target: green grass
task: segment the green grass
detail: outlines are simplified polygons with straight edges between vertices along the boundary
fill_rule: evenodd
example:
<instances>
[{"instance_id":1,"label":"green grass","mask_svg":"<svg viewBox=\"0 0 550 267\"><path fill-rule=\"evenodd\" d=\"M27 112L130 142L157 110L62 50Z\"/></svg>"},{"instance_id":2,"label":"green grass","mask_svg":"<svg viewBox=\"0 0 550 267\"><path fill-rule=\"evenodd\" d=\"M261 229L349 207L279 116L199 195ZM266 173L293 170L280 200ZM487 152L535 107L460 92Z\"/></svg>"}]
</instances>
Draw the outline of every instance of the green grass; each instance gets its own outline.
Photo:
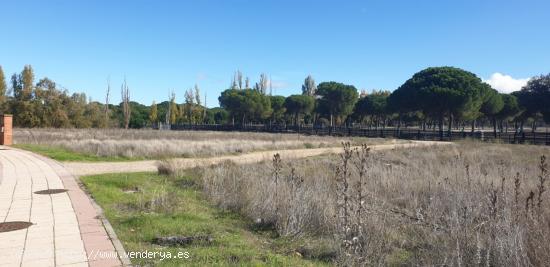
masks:
<instances>
[{"instance_id":1,"label":"green grass","mask_svg":"<svg viewBox=\"0 0 550 267\"><path fill-rule=\"evenodd\" d=\"M33 152L53 159L59 161L67 161L90 162L101 162L124 161L131 161L142 160L143 158L112 157L105 157L89 154L74 152L60 147L43 145L25 144L17 144L12 146L14 147Z\"/></svg>"},{"instance_id":2,"label":"green grass","mask_svg":"<svg viewBox=\"0 0 550 267\"><path fill-rule=\"evenodd\" d=\"M256 232L251 230L250 223L237 214L229 212L224 212L212 206L202 197L200 189L195 185L195 179L190 176L176 178L149 173L137 173L133 174L113 174L81 177L81 179L88 190L103 209L107 218L114 228L126 251L163 251L175 255L179 252L189 252L190 259L167 259L163 260L133 259L131 263L143 266L212 266L306 266L327 265L325 262L308 260L301 257L292 249L284 249L280 247L288 245L289 241L278 238L267 232ZM202 242L181 247L164 247L153 244L152 240L158 236L177 236L211 236L214 240L209 243Z\"/></svg>"}]
</instances>

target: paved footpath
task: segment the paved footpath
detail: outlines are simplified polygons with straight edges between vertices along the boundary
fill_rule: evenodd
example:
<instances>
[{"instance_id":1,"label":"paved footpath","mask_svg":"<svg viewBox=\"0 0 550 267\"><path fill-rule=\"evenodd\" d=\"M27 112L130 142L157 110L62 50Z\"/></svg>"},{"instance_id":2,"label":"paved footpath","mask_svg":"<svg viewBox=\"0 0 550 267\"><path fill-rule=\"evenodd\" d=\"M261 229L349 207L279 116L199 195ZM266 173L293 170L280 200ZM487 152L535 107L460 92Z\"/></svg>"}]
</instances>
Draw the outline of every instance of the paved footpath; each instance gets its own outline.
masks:
<instances>
[{"instance_id":1,"label":"paved footpath","mask_svg":"<svg viewBox=\"0 0 550 267\"><path fill-rule=\"evenodd\" d=\"M114 246L106 232L96 210L88 197L80 188L74 177L55 161L24 151L0 146L0 222L21 221L34 223L29 228L8 232L0 232L0 266L118 266L122 265L118 258L97 257L99 255L116 255ZM33 192L47 189L67 189L69 192L47 195L33 194Z\"/></svg>"}]
</instances>

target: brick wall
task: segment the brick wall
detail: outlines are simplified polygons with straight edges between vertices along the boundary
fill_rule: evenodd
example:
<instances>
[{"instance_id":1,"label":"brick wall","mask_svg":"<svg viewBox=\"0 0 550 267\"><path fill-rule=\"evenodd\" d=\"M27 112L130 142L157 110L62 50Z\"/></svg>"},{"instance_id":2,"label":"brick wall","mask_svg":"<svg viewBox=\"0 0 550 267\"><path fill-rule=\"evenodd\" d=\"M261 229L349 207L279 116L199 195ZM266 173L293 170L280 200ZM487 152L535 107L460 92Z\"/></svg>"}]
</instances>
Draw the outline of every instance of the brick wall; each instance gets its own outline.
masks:
<instances>
[{"instance_id":1,"label":"brick wall","mask_svg":"<svg viewBox=\"0 0 550 267\"><path fill-rule=\"evenodd\" d=\"M12 115L0 115L0 124L3 130L0 134L0 145L12 145L12 122L13 118Z\"/></svg>"}]
</instances>

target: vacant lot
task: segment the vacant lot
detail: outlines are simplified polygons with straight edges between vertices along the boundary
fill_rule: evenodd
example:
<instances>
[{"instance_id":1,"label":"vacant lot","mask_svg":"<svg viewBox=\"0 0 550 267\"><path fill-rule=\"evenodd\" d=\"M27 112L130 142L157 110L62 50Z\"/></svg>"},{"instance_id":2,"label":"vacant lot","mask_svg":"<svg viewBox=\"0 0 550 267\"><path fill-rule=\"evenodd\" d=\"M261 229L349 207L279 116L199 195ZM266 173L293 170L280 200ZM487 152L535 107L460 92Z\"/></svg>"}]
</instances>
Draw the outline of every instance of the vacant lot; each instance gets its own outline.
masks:
<instances>
[{"instance_id":1,"label":"vacant lot","mask_svg":"<svg viewBox=\"0 0 550 267\"><path fill-rule=\"evenodd\" d=\"M163 176L152 173L135 173L131 174L117 174L81 177L81 179L97 201L104 209L105 215L113 226L126 251L148 251L174 255L186 252L191 256L186 259L174 259L158 257L154 259L133 259L131 263L142 266L301 266L328 265L321 261L310 261L284 250L275 242L277 241L269 231L264 232L250 228L250 222L238 214L224 211L214 207L203 198L196 176L182 175L178 177ZM155 242L156 237L180 236L196 239L186 244L177 246Z\"/></svg>"},{"instance_id":2,"label":"vacant lot","mask_svg":"<svg viewBox=\"0 0 550 267\"><path fill-rule=\"evenodd\" d=\"M311 136L305 136L294 134L282 134L223 132L174 131L138 130L107 129L15 129L14 134L14 141L20 147L44 154L59 160L84 161L150 159L170 157L197 157L236 154L255 151L296 148L314 148L339 146L344 141L349 141L355 144L366 143L371 144L396 141L382 139L346 138Z\"/></svg>"},{"instance_id":3,"label":"vacant lot","mask_svg":"<svg viewBox=\"0 0 550 267\"><path fill-rule=\"evenodd\" d=\"M346 265L425 265L550 266L550 201L548 193L548 165L544 155L550 155L548 147L462 143L457 146L401 149L390 151L347 150L343 155L289 161L275 156L273 161L248 165L224 163L201 171L199 186L207 198L221 209L238 213L254 223L251 227L273 230L280 238L293 241L286 244L289 251L296 251L305 257ZM179 171L176 165L171 165L175 174ZM311 239L322 240L300 245Z\"/></svg>"}]
</instances>

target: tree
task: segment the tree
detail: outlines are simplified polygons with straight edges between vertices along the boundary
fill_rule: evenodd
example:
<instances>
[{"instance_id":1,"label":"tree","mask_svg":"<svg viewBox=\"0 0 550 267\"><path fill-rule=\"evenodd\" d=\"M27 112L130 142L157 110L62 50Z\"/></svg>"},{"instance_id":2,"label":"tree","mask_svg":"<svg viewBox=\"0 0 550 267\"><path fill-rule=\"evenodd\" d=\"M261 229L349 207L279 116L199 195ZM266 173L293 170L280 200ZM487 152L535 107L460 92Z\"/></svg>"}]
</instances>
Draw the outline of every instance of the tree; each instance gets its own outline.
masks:
<instances>
[{"instance_id":1,"label":"tree","mask_svg":"<svg viewBox=\"0 0 550 267\"><path fill-rule=\"evenodd\" d=\"M3 113L4 109L4 105L6 101L7 85L5 79L4 73L1 65L0 68L0 113Z\"/></svg>"},{"instance_id":2,"label":"tree","mask_svg":"<svg viewBox=\"0 0 550 267\"><path fill-rule=\"evenodd\" d=\"M484 96L480 111L482 113L488 118L490 118L493 125L493 134L496 139L497 136L497 124L496 120L497 120L496 116L502 109L504 105L504 102L501 95L494 89L490 87L491 86L483 82L481 89L481 94Z\"/></svg>"},{"instance_id":3,"label":"tree","mask_svg":"<svg viewBox=\"0 0 550 267\"><path fill-rule=\"evenodd\" d=\"M536 113L541 113L546 123L550 123L550 74L535 77L529 80L527 84L521 90L518 95L521 104L525 110L525 116L523 117L530 116L536 118Z\"/></svg>"},{"instance_id":4,"label":"tree","mask_svg":"<svg viewBox=\"0 0 550 267\"><path fill-rule=\"evenodd\" d=\"M34 72L31 65L25 65L23 70L21 74L21 82L22 84L21 99L25 101L31 100L34 87Z\"/></svg>"},{"instance_id":5,"label":"tree","mask_svg":"<svg viewBox=\"0 0 550 267\"><path fill-rule=\"evenodd\" d=\"M196 83L194 89L195 102L197 105L201 105L201 102L200 91L199 87Z\"/></svg>"},{"instance_id":6,"label":"tree","mask_svg":"<svg viewBox=\"0 0 550 267\"><path fill-rule=\"evenodd\" d=\"M151 125L155 125L157 123L158 119L158 109L157 105L155 101L153 101L150 112L149 116L149 120L151 124Z\"/></svg>"},{"instance_id":7,"label":"tree","mask_svg":"<svg viewBox=\"0 0 550 267\"><path fill-rule=\"evenodd\" d=\"M55 82L47 78L43 78L37 83L35 91L36 99L35 98L37 104L35 108L39 110L42 115L40 127L54 127L58 128L63 127L68 127L72 124L70 123L65 104L71 108L72 104L67 104L69 101L64 93L57 90Z\"/></svg>"},{"instance_id":8,"label":"tree","mask_svg":"<svg viewBox=\"0 0 550 267\"><path fill-rule=\"evenodd\" d=\"M425 129L425 117L423 112L422 114L423 107L422 102L419 95L419 91L412 87L408 86L401 86L392 92L388 98L387 103L387 110L394 113L398 113L399 119L399 124L398 128L400 128L402 119L404 114L411 114L422 118L422 128Z\"/></svg>"},{"instance_id":9,"label":"tree","mask_svg":"<svg viewBox=\"0 0 550 267\"><path fill-rule=\"evenodd\" d=\"M188 123L193 123L193 118L192 120L193 114L194 104L195 96L193 90L194 89L188 89L185 93L184 95L185 101L183 109L183 114L181 115L185 114L187 122Z\"/></svg>"},{"instance_id":10,"label":"tree","mask_svg":"<svg viewBox=\"0 0 550 267\"><path fill-rule=\"evenodd\" d=\"M388 91L374 91L374 92L360 99L355 105L353 114L358 118L364 118L367 116L371 116L371 121L374 120L376 121L376 126L378 127L380 121L384 121L384 126L385 124L386 115L389 113L388 108L388 101L390 94Z\"/></svg>"},{"instance_id":11,"label":"tree","mask_svg":"<svg viewBox=\"0 0 550 267\"><path fill-rule=\"evenodd\" d=\"M323 82L318 85L317 90L317 95L319 96L317 109L319 113L329 117L331 126L334 126L334 116L338 119L343 119L352 113L355 103L358 99L358 94L357 89L353 86L335 82Z\"/></svg>"},{"instance_id":12,"label":"tree","mask_svg":"<svg viewBox=\"0 0 550 267\"><path fill-rule=\"evenodd\" d=\"M285 101L284 106L288 114L293 114L294 118L294 124L298 126L299 116L303 114L309 114L313 110L315 101L313 97L306 95L292 95L287 97Z\"/></svg>"},{"instance_id":13,"label":"tree","mask_svg":"<svg viewBox=\"0 0 550 267\"><path fill-rule=\"evenodd\" d=\"M236 87L239 89L243 89L243 76L242 74L238 69L235 74L235 78L234 78L236 82Z\"/></svg>"},{"instance_id":14,"label":"tree","mask_svg":"<svg viewBox=\"0 0 550 267\"><path fill-rule=\"evenodd\" d=\"M270 98L257 90L251 89L235 90L237 89L228 89L223 91L219 98L220 106L230 112L230 113L233 118L233 124L235 118L241 118L242 124L245 124L247 118L251 121L260 121L269 118L272 111L271 109Z\"/></svg>"},{"instance_id":15,"label":"tree","mask_svg":"<svg viewBox=\"0 0 550 267\"><path fill-rule=\"evenodd\" d=\"M11 105L14 116L14 125L22 127L35 127L40 126L41 120L39 116L40 112L35 108L39 107L38 103L32 101L34 88L34 73L32 68L30 65L26 65L20 75L14 74L12 77L12 89L14 93L14 101Z\"/></svg>"},{"instance_id":16,"label":"tree","mask_svg":"<svg viewBox=\"0 0 550 267\"><path fill-rule=\"evenodd\" d=\"M201 105L203 104L201 101L200 90L197 84L196 83L194 89L195 95L194 93L195 99L196 107L194 116L196 117L196 121L199 122L203 122L206 110L206 93L204 100L205 100L204 107ZM241 84L242 82L242 74L241 76Z\"/></svg>"},{"instance_id":17,"label":"tree","mask_svg":"<svg viewBox=\"0 0 550 267\"><path fill-rule=\"evenodd\" d=\"M92 125L90 120L86 116L87 96L83 93L73 93L65 104L68 111L68 115L70 122L74 127L79 128L90 128Z\"/></svg>"},{"instance_id":18,"label":"tree","mask_svg":"<svg viewBox=\"0 0 550 267\"><path fill-rule=\"evenodd\" d=\"M439 126L440 138L443 139L443 123L445 116L448 116L449 127L448 130L450 136L454 117L462 117L469 113L478 111L482 102L480 95L482 85L482 81L474 74L458 68L450 67L431 67L417 73L403 84L398 90L403 92L401 98L405 97L413 97L412 99L419 101L420 107L425 114L439 121ZM406 108L414 108L413 104L406 104Z\"/></svg>"},{"instance_id":19,"label":"tree","mask_svg":"<svg viewBox=\"0 0 550 267\"><path fill-rule=\"evenodd\" d=\"M11 88L15 101L20 101L22 98L22 93L21 76L15 73L10 77Z\"/></svg>"},{"instance_id":20,"label":"tree","mask_svg":"<svg viewBox=\"0 0 550 267\"><path fill-rule=\"evenodd\" d=\"M176 97L175 92L172 91L172 92L169 98L170 99L169 106L166 118L166 123L169 124L175 124L178 116L179 116L179 111L176 103L175 100Z\"/></svg>"},{"instance_id":21,"label":"tree","mask_svg":"<svg viewBox=\"0 0 550 267\"><path fill-rule=\"evenodd\" d=\"M211 124L223 124L227 123L229 118L229 114L225 109L218 107L210 109L206 109L206 115L205 122Z\"/></svg>"},{"instance_id":22,"label":"tree","mask_svg":"<svg viewBox=\"0 0 550 267\"><path fill-rule=\"evenodd\" d=\"M304 95L313 96L316 94L317 88L315 81L311 75L309 75L305 78L304 83L302 86L302 94Z\"/></svg>"},{"instance_id":23,"label":"tree","mask_svg":"<svg viewBox=\"0 0 550 267\"><path fill-rule=\"evenodd\" d=\"M107 88L105 100L104 113L104 127L109 127L110 125L110 118L109 101L111 88L110 85L110 78L108 78L107 81Z\"/></svg>"},{"instance_id":24,"label":"tree","mask_svg":"<svg viewBox=\"0 0 550 267\"><path fill-rule=\"evenodd\" d=\"M267 90L270 83L269 78L268 80L267 74L263 73L260 76L260 80L259 82L255 84L254 89L262 94L266 95L267 94Z\"/></svg>"},{"instance_id":25,"label":"tree","mask_svg":"<svg viewBox=\"0 0 550 267\"><path fill-rule=\"evenodd\" d=\"M148 126L149 116L151 112L150 107L144 105L133 101L132 100L129 104L131 111L132 116L129 124L129 128L142 128Z\"/></svg>"},{"instance_id":26,"label":"tree","mask_svg":"<svg viewBox=\"0 0 550 267\"><path fill-rule=\"evenodd\" d=\"M270 101L272 112L271 121L277 123L281 122L283 120L286 109L284 105L285 103L285 97L283 96L270 96Z\"/></svg>"},{"instance_id":27,"label":"tree","mask_svg":"<svg viewBox=\"0 0 550 267\"><path fill-rule=\"evenodd\" d=\"M249 77L246 77L245 80L245 89L250 89L250 81Z\"/></svg>"},{"instance_id":28,"label":"tree","mask_svg":"<svg viewBox=\"0 0 550 267\"><path fill-rule=\"evenodd\" d=\"M130 101L130 95L129 88L127 84L126 79L124 79L124 83L122 84L121 89L122 104L124 120L124 128L128 130L130 122L131 116L131 109L129 105Z\"/></svg>"},{"instance_id":29,"label":"tree","mask_svg":"<svg viewBox=\"0 0 550 267\"><path fill-rule=\"evenodd\" d=\"M501 127L500 127L502 130L502 121L504 121L508 122L508 121L513 119L519 114L520 110L520 109L517 98L513 95L509 94L501 94L501 97L503 101L503 106L501 110L496 114L496 118L500 120ZM506 133L508 127L506 125Z\"/></svg>"},{"instance_id":30,"label":"tree","mask_svg":"<svg viewBox=\"0 0 550 267\"><path fill-rule=\"evenodd\" d=\"M99 128L104 128L104 122L105 124L104 117L104 113L101 106L100 107L100 103L93 101L92 102L91 99L85 107L84 115L86 119L87 120L88 120L90 124L88 127Z\"/></svg>"}]
</instances>

